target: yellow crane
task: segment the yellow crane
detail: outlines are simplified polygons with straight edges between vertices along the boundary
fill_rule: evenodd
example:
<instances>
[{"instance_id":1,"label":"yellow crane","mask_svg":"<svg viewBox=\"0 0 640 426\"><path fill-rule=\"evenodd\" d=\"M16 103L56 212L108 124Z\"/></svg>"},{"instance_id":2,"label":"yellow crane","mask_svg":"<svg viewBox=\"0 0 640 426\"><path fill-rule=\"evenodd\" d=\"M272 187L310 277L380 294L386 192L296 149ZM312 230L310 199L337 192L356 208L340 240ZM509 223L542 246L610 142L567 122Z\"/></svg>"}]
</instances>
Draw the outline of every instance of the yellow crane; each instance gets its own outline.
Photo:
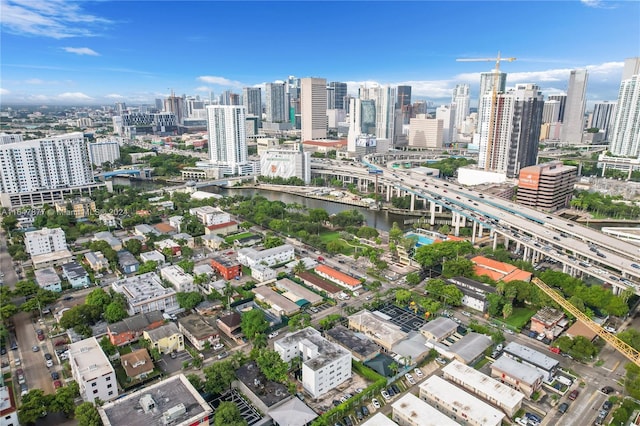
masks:
<instances>
[{"instance_id":1,"label":"yellow crane","mask_svg":"<svg viewBox=\"0 0 640 426\"><path fill-rule=\"evenodd\" d=\"M613 334L603 329L600 325L596 323L570 303L555 290L538 278L533 278L531 282L568 312L586 325L590 329L595 332L598 336L614 347L618 351L631 361L640 367L640 352L623 341Z\"/></svg>"},{"instance_id":2,"label":"yellow crane","mask_svg":"<svg viewBox=\"0 0 640 426\"><path fill-rule=\"evenodd\" d=\"M517 58L513 57L502 58L499 51L497 57L493 58L459 58L455 61L462 62L494 62L495 60L496 65L493 71L493 79L492 100L490 112L490 119L488 128L487 145L485 155L485 162L484 169L489 171L490 167L491 152L493 148L494 134L496 125L494 122L497 106L497 87L499 82L500 68L500 63L504 61L509 62L513 62ZM482 100L482 92L479 95L480 103ZM482 117L477 117L479 121Z\"/></svg>"}]
</instances>

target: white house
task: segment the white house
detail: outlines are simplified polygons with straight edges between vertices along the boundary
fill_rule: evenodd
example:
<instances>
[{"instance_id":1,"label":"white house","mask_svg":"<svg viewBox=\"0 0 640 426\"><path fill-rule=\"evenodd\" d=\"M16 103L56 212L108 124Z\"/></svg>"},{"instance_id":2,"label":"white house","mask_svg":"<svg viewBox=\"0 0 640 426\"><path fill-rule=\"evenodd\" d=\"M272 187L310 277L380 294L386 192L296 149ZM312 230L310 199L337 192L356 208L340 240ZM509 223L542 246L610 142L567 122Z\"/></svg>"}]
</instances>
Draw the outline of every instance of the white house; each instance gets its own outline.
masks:
<instances>
[{"instance_id":1,"label":"white house","mask_svg":"<svg viewBox=\"0 0 640 426\"><path fill-rule=\"evenodd\" d=\"M131 316L141 312L145 313L155 311L173 312L178 310L179 306L177 301L176 292L173 288L165 288L162 284L161 280L155 272L151 272L140 275L133 276L111 283L113 290L123 294L127 301L127 311Z\"/></svg>"},{"instance_id":2,"label":"white house","mask_svg":"<svg viewBox=\"0 0 640 426\"><path fill-rule=\"evenodd\" d=\"M251 268L251 277L259 283L270 280L275 279L277 275L275 270L274 270L269 267L262 264L254 264Z\"/></svg>"},{"instance_id":3,"label":"white house","mask_svg":"<svg viewBox=\"0 0 640 426\"><path fill-rule=\"evenodd\" d=\"M197 292L197 287L194 283L194 277L184 271L180 266L176 265L171 265L165 267L160 270L161 277L167 281L179 292Z\"/></svg>"},{"instance_id":4,"label":"white house","mask_svg":"<svg viewBox=\"0 0 640 426\"><path fill-rule=\"evenodd\" d=\"M118 386L114 369L95 337L92 337L70 344L68 348L69 356L69 362L73 377L78 384L80 389L80 394L84 401L93 402L97 399L104 401L108 401L118 397Z\"/></svg>"},{"instance_id":5,"label":"white house","mask_svg":"<svg viewBox=\"0 0 640 426\"><path fill-rule=\"evenodd\" d=\"M218 208L215 208L211 206L203 206L201 207L191 208L189 211L190 214L197 217L199 221L203 223L206 226L214 225L228 222L232 221L230 215Z\"/></svg>"},{"instance_id":6,"label":"white house","mask_svg":"<svg viewBox=\"0 0 640 426\"><path fill-rule=\"evenodd\" d=\"M288 244L285 244L280 246L260 251L254 249L250 247L238 250L237 255L237 259L239 263L245 266L252 267L253 265L261 263L267 266L272 266L289 262L295 258L295 254L294 247Z\"/></svg>"}]
</instances>

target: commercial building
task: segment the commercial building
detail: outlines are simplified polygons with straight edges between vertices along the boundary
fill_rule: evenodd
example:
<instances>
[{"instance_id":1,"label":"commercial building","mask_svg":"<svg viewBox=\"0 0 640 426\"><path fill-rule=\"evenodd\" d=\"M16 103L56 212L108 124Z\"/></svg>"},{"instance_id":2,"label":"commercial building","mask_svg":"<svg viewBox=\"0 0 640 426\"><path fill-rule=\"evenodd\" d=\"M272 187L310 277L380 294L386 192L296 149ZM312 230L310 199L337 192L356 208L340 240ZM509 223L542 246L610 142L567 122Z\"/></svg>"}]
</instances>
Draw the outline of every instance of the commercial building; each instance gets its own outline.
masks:
<instances>
[{"instance_id":1,"label":"commercial building","mask_svg":"<svg viewBox=\"0 0 640 426\"><path fill-rule=\"evenodd\" d=\"M196 348L201 351L205 349L207 342L212 346L219 342L220 338L220 334L218 329L204 318L196 314L192 314L178 319L178 328L191 343Z\"/></svg>"},{"instance_id":2,"label":"commercial building","mask_svg":"<svg viewBox=\"0 0 640 426\"><path fill-rule=\"evenodd\" d=\"M563 122L565 113L567 99L567 95L549 95L547 100L554 102L554 101L559 103L559 109L557 117L557 121L559 122Z\"/></svg>"},{"instance_id":3,"label":"commercial building","mask_svg":"<svg viewBox=\"0 0 640 426\"><path fill-rule=\"evenodd\" d=\"M171 265L165 267L160 270L160 274L163 279L167 281L175 288L177 292L197 292L197 287L194 283L194 279L193 276L185 272L180 266L176 265Z\"/></svg>"},{"instance_id":4,"label":"commercial building","mask_svg":"<svg viewBox=\"0 0 640 426\"><path fill-rule=\"evenodd\" d=\"M287 106L285 94L285 87L284 83L267 83L265 86L266 121L272 123L283 123L288 121L287 110Z\"/></svg>"},{"instance_id":5,"label":"commercial building","mask_svg":"<svg viewBox=\"0 0 640 426\"><path fill-rule=\"evenodd\" d=\"M151 346L159 351L160 354L165 354L173 352L179 352L184 350L184 336L174 322L169 322L153 329L143 331L143 337L151 342Z\"/></svg>"},{"instance_id":6,"label":"commercial building","mask_svg":"<svg viewBox=\"0 0 640 426\"><path fill-rule=\"evenodd\" d=\"M57 274L54 268L49 267L42 269L38 269L34 271L35 275L35 280L38 285L41 289L56 292L62 292L61 279Z\"/></svg>"},{"instance_id":7,"label":"commercial building","mask_svg":"<svg viewBox=\"0 0 640 426\"><path fill-rule=\"evenodd\" d=\"M255 264L264 264L268 266L272 266L288 262L295 258L295 254L294 247L288 244L286 244L279 246L259 251L252 248L244 248L237 251L237 259L239 263L245 266L251 267Z\"/></svg>"},{"instance_id":8,"label":"commercial building","mask_svg":"<svg viewBox=\"0 0 640 426\"><path fill-rule=\"evenodd\" d=\"M260 159L261 175L272 178L277 177L284 179L288 179L294 177L301 179L305 184L309 184L311 178L310 157L310 153L299 150L291 149L269 149L260 155Z\"/></svg>"},{"instance_id":9,"label":"commercial building","mask_svg":"<svg viewBox=\"0 0 640 426\"><path fill-rule=\"evenodd\" d=\"M221 168L224 175L235 174L243 174L243 168L247 163L248 150L247 146L245 122L246 114L245 107L229 105L211 105L206 107L207 111L207 124L209 136L209 147L210 161L215 165Z\"/></svg>"},{"instance_id":10,"label":"commercial building","mask_svg":"<svg viewBox=\"0 0 640 426\"><path fill-rule=\"evenodd\" d=\"M149 374L153 372L154 366L153 362L146 348L140 348L142 349L135 350L127 354L121 355L120 361L127 377L134 380L142 379Z\"/></svg>"},{"instance_id":11,"label":"commercial building","mask_svg":"<svg viewBox=\"0 0 640 426\"><path fill-rule=\"evenodd\" d=\"M346 349L351 353L353 359L362 362L368 361L380 354L380 347L368 339L362 337L342 325L337 325L324 333L326 338L330 341L340 345Z\"/></svg>"},{"instance_id":12,"label":"commercial building","mask_svg":"<svg viewBox=\"0 0 640 426\"><path fill-rule=\"evenodd\" d=\"M544 378L543 374L533 367L515 360L507 356L500 356L491 366L491 375L505 384L517 390L523 394L528 398L531 398L532 394L541 388Z\"/></svg>"},{"instance_id":13,"label":"commercial building","mask_svg":"<svg viewBox=\"0 0 640 426\"><path fill-rule=\"evenodd\" d=\"M526 346L521 345L515 342L510 342L504 349L503 356L507 356L517 361L535 368L544 375L544 380L549 380L554 376L559 364L559 362L552 358L547 356L540 352Z\"/></svg>"},{"instance_id":14,"label":"commercial building","mask_svg":"<svg viewBox=\"0 0 640 426\"><path fill-rule=\"evenodd\" d=\"M80 395L84 401L93 402L97 399L105 402L117 398L118 394L118 387L114 369L95 337L91 337L68 345L69 363L74 380L78 383L79 387Z\"/></svg>"},{"instance_id":15,"label":"commercial building","mask_svg":"<svg viewBox=\"0 0 640 426\"><path fill-rule=\"evenodd\" d=\"M310 327L287 334L282 338L274 342L274 350L279 353L284 362L289 362L296 357L300 357L302 362L302 381L303 387L313 398L317 398L351 378L351 354L341 347L330 342L322 337L320 332Z\"/></svg>"},{"instance_id":16,"label":"commercial building","mask_svg":"<svg viewBox=\"0 0 640 426\"><path fill-rule=\"evenodd\" d=\"M207 226L220 224L230 222L231 218L230 214L225 212L218 208L210 206L202 206L189 209L190 214L197 217L200 222Z\"/></svg>"},{"instance_id":17,"label":"commercial building","mask_svg":"<svg viewBox=\"0 0 640 426\"><path fill-rule=\"evenodd\" d=\"M520 170L517 195L517 202L526 206L550 212L563 208L568 207L573 195L574 188L577 178L577 168L573 166L567 166L559 161L552 161L552 162L529 166Z\"/></svg>"},{"instance_id":18,"label":"commercial building","mask_svg":"<svg viewBox=\"0 0 640 426\"><path fill-rule=\"evenodd\" d=\"M171 288L165 288L162 284L161 280L155 272L150 272L144 274L130 277L113 282L112 285L113 290L124 295L127 301L127 312L132 315L154 311L172 312L179 309L175 290Z\"/></svg>"},{"instance_id":19,"label":"commercial building","mask_svg":"<svg viewBox=\"0 0 640 426\"><path fill-rule=\"evenodd\" d=\"M568 85L566 103L560 137L560 142L571 144L580 144L582 141L582 137L585 121L586 94L588 74L586 69L571 70Z\"/></svg>"},{"instance_id":20,"label":"commercial building","mask_svg":"<svg viewBox=\"0 0 640 426\"><path fill-rule=\"evenodd\" d=\"M73 288L80 288L91 285L90 279L88 274L82 265L74 261L66 264L62 265L62 275L66 278Z\"/></svg>"},{"instance_id":21,"label":"commercial building","mask_svg":"<svg viewBox=\"0 0 640 426\"><path fill-rule=\"evenodd\" d=\"M298 277L303 280L303 283L307 286L321 293L325 293L329 297L334 298L338 296L343 290L339 287L324 279L312 273L306 271L297 275Z\"/></svg>"},{"instance_id":22,"label":"commercial building","mask_svg":"<svg viewBox=\"0 0 640 426\"><path fill-rule=\"evenodd\" d=\"M300 103L301 125L301 142L317 139L324 139L327 135L327 100L326 79L322 78L302 78L300 81Z\"/></svg>"},{"instance_id":23,"label":"commercial building","mask_svg":"<svg viewBox=\"0 0 640 426\"><path fill-rule=\"evenodd\" d=\"M431 376L420 384L420 398L429 404L450 417L454 420L459 421L463 424L473 426L499 426L505 417L504 413L461 389L438 376Z\"/></svg>"},{"instance_id":24,"label":"commercial building","mask_svg":"<svg viewBox=\"0 0 640 426\"><path fill-rule=\"evenodd\" d=\"M61 228L55 228L51 229L45 228L40 229L40 230L25 232L24 237L24 244L27 252L32 256L51 253L57 251L66 250L67 246L65 234Z\"/></svg>"},{"instance_id":25,"label":"commercial building","mask_svg":"<svg viewBox=\"0 0 640 426\"><path fill-rule=\"evenodd\" d=\"M442 142L447 145L453 142L454 131L455 111L455 105L440 105L436 110L436 120L442 121L443 129L442 138Z\"/></svg>"},{"instance_id":26,"label":"commercial building","mask_svg":"<svg viewBox=\"0 0 640 426\"><path fill-rule=\"evenodd\" d=\"M391 352L392 347L397 343L406 337L406 333L402 331L400 327L383 318L385 315L379 312L371 312L367 310L363 310L348 317L349 323L349 328L360 332L387 351Z\"/></svg>"},{"instance_id":27,"label":"commercial building","mask_svg":"<svg viewBox=\"0 0 640 426\"><path fill-rule=\"evenodd\" d=\"M105 140L88 144L89 156L92 164L96 166L101 166L105 163L111 163L111 164L120 159L120 150L118 141L114 140Z\"/></svg>"},{"instance_id":28,"label":"commercial building","mask_svg":"<svg viewBox=\"0 0 640 426\"><path fill-rule=\"evenodd\" d=\"M314 270L318 275L331 281L337 284L350 290L357 290L362 288L362 284L360 280L325 265L319 265L314 268Z\"/></svg>"},{"instance_id":29,"label":"commercial building","mask_svg":"<svg viewBox=\"0 0 640 426\"><path fill-rule=\"evenodd\" d=\"M415 118L411 118L409 124L409 146L417 148L437 148L442 147L444 128L444 124L442 120L427 117L425 114L418 114Z\"/></svg>"},{"instance_id":30,"label":"commercial building","mask_svg":"<svg viewBox=\"0 0 640 426\"><path fill-rule=\"evenodd\" d=\"M97 407L103 426L142 426L157 425L188 426L195 425L208 426L213 410L183 374L179 374L134 392L119 400Z\"/></svg>"},{"instance_id":31,"label":"commercial building","mask_svg":"<svg viewBox=\"0 0 640 426\"><path fill-rule=\"evenodd\" d=\"M164 318L161 311L153 311L146 313L140 313L124 319L121 321L107 325L107 335L111 343L116 346L122 346L136 341L143 335L145 331L157 328L164 324Z\"/></svg>"},{"instance_id":32,"label":"commercial building","mask_svg":"<svg viewBox=\"0 0 640 426\"><path fill-rule=\"evenodd\" d=\"M487 295L492 294L496 292L495 288L489 285L464 277L455 277L447 280L447 283L455 285L463 294L462 304L483 313L487 311L488 307Z\"/></svg>"},{"instance_id":33,"label":"commercial building","mask_svg":"<svg viewBox=\"0 0 640 426\"><path fill-rule=\"evenodd\" d=\"M231 259L225 256L213 256L210 261L211 267L226 280L230 280L240 276L241 274L241 264L237 261Z\"/></svg>"},{"instance_id":34,"label":"commercial building","mask_svg":"<svg viewBox=\"0 0 640 426\"><path fill-rule=\"evenodd\" d=\"M258 123L258 127L260 127L260 123L262 119L262 105L261 88L257 87L246 87L242 89L243 91L243 104L247 116L253 116L257 118Z\"/></svg>"},{"instance_id":35,"label":"commercial building","mask_svg":"<svg viewBox=\"0 0 640 426\"><path fill-rule=\"evenodd\" d=\"M69 195L75 187L81 192L81 188L91 189L98 186L94 183L92 168L86 143L82 132L61 135L7 144L0 144L0 199L3 207L10 208L24 206L35 206L65 200L63 194Z\"/></svg>"},{"instance_id":36,"label":"commercial building","mask_svg":"<svg viewBox=\"0 0 640 426\"><path fill-rule=\"evenodd\" d=\"M292 301L302 306L307 303L314 305L322 302L323 297L287 278L283 278L275 282L276 289L283 291L282 295Z\"/></svg>"},{"instance_id":37,"label":"commercial building","mask_svg":"<svg viewBox=\"0 0 640 426\"><path fill-rule=\"evenodd\" d=\"M613 128L610 139L611 140L610 149L613 154L619 156L626 156L636 158L640 158L640 57L626 59L621 83L618 96L617 107Z\"/></svg>"},{"instance_id":38,"label":"commercial building","mask_svg":"<svg viewBox=\"0 0 640 426\"><path fill-rule=\"evenodd\" d=\"M262 285L251 290L254 293L257 300L270 306L269 310L278 316L290 316L300 311L300 306L282 295L274 291L267 285Z\"/></svg>"},{"instance_id":39,"label":"commercial building","mask_svg":"<svg viewBox=\"0 0 640 426\"><path fill-rule=\"evenodd\" d=\"M419 398L411 393L407 393L392 404L392 418L399 426L458 426L459 424Z\"/></svg>"},{"instance_id":40,"label":"commercial building","mask_svg":"<svg viewBox=\"0 0 640 426\"><path fill-rule=\"evenodd\" d=\"M521 408L525 395L520 392L509 387L476 370L471 366L466 365L457 361L453 361L447 365L442 369L443 377L451 382L455 383L504 411L509 417L513 417L517 411Z\"/></svg>"}]
</instances>

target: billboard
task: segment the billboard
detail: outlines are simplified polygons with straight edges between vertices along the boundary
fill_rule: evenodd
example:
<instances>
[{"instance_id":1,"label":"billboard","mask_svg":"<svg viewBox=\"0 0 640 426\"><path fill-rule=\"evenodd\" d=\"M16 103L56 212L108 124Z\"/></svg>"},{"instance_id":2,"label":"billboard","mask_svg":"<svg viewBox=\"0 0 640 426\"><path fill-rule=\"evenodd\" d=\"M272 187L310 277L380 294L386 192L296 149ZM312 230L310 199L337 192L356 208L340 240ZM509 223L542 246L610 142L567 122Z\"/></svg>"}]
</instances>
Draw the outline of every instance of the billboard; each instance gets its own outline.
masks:
<instances>
[{"instance_id":1,"label":"billboard","mask_svg":"<svg viewBox=\"0 0 640 426\"><path fill-rule=\"evenodd\" d=\"M300 153L279 153L267 152L261 156L261 174L265 176L273 177L277 176L286 179L296 176L299 177L296 172L297 168L297 163L301 160Z\"/></svg>"},{"instance_id":2,"label":"billboard","mask_svg":"<svg viewBox=\"0 0 640 426\"><path fill-rule=\"evenodd\" d=\"M356 142L356 147L376 147L377 143L376 137L374 136L365 135L361 135L357 137Z\"/></svg>"},{"instance_id":3,"label":"billboard","mask_svg":"<svg viewBox=\"0 0 640 426\"><path fill-rule=\"evenodd\" d=\"M532 171L524 169L520 171L518 187L520 188L536 190L538 189L540 177L540 170Z\"/></svg>"}]
</instances>

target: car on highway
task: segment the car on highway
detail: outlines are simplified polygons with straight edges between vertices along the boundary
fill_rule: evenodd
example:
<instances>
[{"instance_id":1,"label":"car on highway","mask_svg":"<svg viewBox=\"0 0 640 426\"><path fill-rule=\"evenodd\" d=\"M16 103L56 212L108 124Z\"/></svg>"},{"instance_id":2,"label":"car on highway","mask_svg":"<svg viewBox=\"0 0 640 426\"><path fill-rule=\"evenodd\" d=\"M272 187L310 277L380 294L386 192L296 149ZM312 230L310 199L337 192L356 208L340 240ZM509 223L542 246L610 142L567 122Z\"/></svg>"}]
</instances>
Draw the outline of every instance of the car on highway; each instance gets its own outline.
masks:
<instances>
[{"instance_id":1,"label":"car on highway","mask_svg":"<svg viewBox=\"0 0 640 426\"><path fill-rule=\"evenodd\" d=\"M372 399L372 406L373 404L374 408L379 409L381 408L381 405L379 401L375 398Z\"/></svg>"}]
</instances>

